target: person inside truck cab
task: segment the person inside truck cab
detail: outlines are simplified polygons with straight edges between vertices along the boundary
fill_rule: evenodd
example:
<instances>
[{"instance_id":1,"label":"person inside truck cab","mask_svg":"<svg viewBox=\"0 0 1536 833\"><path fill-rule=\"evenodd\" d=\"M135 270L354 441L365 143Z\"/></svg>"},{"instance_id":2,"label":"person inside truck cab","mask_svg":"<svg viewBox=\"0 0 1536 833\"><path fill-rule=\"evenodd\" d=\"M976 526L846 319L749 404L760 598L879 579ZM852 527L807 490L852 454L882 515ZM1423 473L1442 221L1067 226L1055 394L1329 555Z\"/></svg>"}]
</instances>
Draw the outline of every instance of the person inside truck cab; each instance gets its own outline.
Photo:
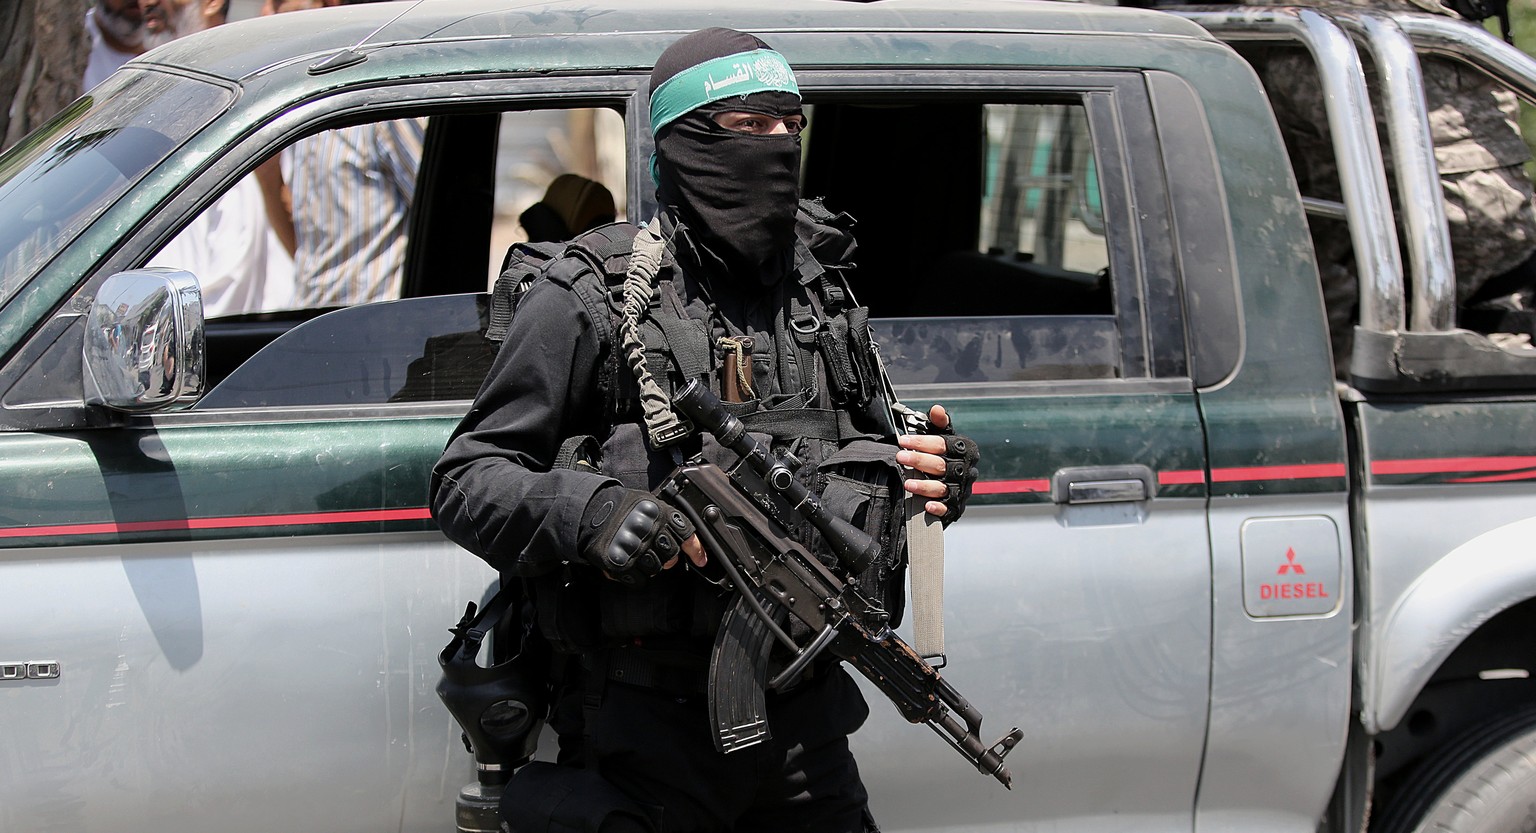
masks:
<instances>
[{"instance_id":1,"label":"person inside truck cab","mask_svg":"<svg viewBox=\"0 0 1536 833\"><path fill-rule=\"evenodd\" d=\"M696 435L661 442L648 429L633 371L637 352L656 357L656 381L676 389L700 377L756 431L802 460L801 474L827 482L822 501L899 554L904 491L927 498L926 510L948 522L959 516L976 476L974 445L954 435L942 407L929 411L935 433L882 442L867 409L875 393L828 370L829 364L871 358L848 322L863 308L848 309L834 266L851 250L851 237L824 208L798 200L803 114L798 87L789 64L763 41L743 32L712 27L684 36L660 55L650 81L659 216L644 233L632 226L608 225L576 238L524 293L487 380L433 471L430 506L446 536L509 576L527 577L539 630L556 647L580 655L578 684L566 677L551 725L561 737L561 760L579 758L585 767L531 762L511 777L500 806L511 828L649 831L816 831L856 833L875 829L848 738L869 714L862 695L842 666L823 656L804 678L766 696L772 739L725 756L712 743L706 682L711 648L728 599L691 569L707 562L688 519L652 491L688 454L721 452ZM639 341L613 335L605 286L650 283L660 304L640 306ZM894 616L903 603L901 556L881 556L859 580ZM648 280L635 281L636 233L665 244ZM555 464L572 438L601 446L600 458L564 468ZM811 552L837 563L818 535L796 532ZM934 477L904 480L902 464Z\"/></svg>"},{"instance_id":2,"label":"person inside truck cab","mask_svg":"<svg viewBox=\"0 0 1536 833\"><path fill-rule=\"evenodd\" d=\"M519 222L530 242L550 242L567 240L581 233L615 221L617 212L614 199L610 191L600 183L574 173L565 173L553 178L542 198L519 214Z\"/></svg>"}]
</instances>

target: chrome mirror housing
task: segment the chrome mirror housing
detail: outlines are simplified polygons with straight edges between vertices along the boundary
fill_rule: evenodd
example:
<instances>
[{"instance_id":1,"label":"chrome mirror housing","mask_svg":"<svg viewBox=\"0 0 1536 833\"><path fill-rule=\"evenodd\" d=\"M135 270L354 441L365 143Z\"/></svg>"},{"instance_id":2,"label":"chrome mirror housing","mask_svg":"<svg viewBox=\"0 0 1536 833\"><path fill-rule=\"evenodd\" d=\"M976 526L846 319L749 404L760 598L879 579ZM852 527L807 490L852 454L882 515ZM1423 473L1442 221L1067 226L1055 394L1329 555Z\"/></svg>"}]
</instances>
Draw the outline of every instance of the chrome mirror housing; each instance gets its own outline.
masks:
<instances>
[{"instance_id":1,"label":"chrome mirror housing","mask_svg":"<svg viewBox=\"0 0 1536 833\"><path fill-rule=\"evenodd\" d=\"M197 401L204 387L204 324L199 283L190 272L154 267L113 274L102 284L89 311L83 346L84 402L130 413L186 408Z\"/></svg>"}]
</instances>

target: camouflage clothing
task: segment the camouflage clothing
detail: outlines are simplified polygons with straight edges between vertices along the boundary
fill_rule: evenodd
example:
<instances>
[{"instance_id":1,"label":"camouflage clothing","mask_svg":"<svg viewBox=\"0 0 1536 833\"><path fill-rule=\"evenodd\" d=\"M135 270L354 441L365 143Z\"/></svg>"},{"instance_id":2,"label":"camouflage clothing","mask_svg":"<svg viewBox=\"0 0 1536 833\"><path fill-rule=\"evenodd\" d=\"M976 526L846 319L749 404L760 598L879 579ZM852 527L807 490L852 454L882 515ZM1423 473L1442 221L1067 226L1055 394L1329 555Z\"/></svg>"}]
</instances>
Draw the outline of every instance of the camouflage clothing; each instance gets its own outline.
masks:
<instances>
[{"instance_id":1,"label":"camouflage clothing","mask_svg":"<svg viewBox=\"0 0 1536 833\"><path fill-rule=\"evenodd\" d=\"M1490 278L1516 268L1536 252L1536 212L1533 208L1533 186L1523 167L1532 156L1519 131L1517 96L1479 71L1457 61L1424 56L1421 63L1429 125L1441 179L1459 303L1466 303ZM1341 191L1317 69L1310 55L1294 47L1257 53L1253 62L1271 98L1303 195L1340 201ZM1346 223L1310 217L1337 364L1347 360L1358 297L1352 248ZM1450 9L1432 0L1332 0L1293 4L1427 12L1455 17ZM1385 143L1382 108L1372 83L1373 105Z\"/></svg>"}]
</instances>

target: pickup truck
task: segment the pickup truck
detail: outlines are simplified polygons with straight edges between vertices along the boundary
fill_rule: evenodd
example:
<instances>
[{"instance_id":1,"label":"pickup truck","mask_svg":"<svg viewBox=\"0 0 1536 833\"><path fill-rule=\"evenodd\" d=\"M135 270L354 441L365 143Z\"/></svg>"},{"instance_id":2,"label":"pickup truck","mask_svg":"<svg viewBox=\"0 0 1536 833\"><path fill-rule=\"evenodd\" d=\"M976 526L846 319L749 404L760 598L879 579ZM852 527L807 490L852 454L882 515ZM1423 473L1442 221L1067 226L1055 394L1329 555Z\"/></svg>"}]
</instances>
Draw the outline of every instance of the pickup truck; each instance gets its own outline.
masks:
<instances>
[{"instance_id":1,"label":"pickup truck","mask_svg":"<svg viewBox=\"0 0 1536 833\"><path fill-rule=\"evenodd\" d=\"M448 831L474 765L435 690L448 627L497 580L489 568L443 539L426 510L427 474L489 365L487 288L508 242L497 211L531 167L511 136L581 125L556 162L606 182L631 220L651 214L647 71L668 42L698 27L723 24L761 34L795 65L808 110L802 190L859 219L858 292L905 402L943 401L985 450L975 503L947 534L947 678L986 714L992 731L1021 726L1011 793L971 770L870 692L874 718L853 740L884 830L1241 831L1529 830L1536 720L1536 357L1457 326L1415 53L1460 59L1536 99L1536 63L1476 27L1434 16L1293 8L1149 10L1010 0L784 0L766 5L675 0L524 3L437 0L351 6L241 21L172 42L136 59L0 159L0 831ZM340 308L271 307L208 315L196 268L167 260L182 242L213 244L204 221L285 147L330 133L402 118L424 125L395 296ZM1300 195L1273 111L1243 51L1258 42L1307 51L1325 83L1345 200ZM1336 379L1307 212L1346 218L1359 253L1361 300L1354 350ZM1394 129L1378 138L1376 106Z\"/></svg>"}]
</instances>

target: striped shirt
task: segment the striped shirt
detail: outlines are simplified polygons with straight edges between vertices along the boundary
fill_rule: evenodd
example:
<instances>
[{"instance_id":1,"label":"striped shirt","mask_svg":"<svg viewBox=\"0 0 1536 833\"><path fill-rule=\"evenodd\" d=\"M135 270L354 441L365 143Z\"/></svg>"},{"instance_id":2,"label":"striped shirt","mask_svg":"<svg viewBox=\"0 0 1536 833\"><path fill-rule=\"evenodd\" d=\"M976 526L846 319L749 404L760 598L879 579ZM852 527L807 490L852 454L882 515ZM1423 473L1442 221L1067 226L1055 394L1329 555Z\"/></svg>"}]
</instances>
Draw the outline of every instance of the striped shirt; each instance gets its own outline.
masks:
<instances>
[{"instance_id":1,"label":"striped shirt","mask_svg":"<svg viewBox=\"0 0 1536 833\"><path fill-rule=\"evenodd\" d=\"M400 296L409 209L423 147L425 119L400 119L336 129L302 140L287 150L296 241L294 264L295 306L302 308L338 306L393 299Z\"/></svg>"}]
</instances>

